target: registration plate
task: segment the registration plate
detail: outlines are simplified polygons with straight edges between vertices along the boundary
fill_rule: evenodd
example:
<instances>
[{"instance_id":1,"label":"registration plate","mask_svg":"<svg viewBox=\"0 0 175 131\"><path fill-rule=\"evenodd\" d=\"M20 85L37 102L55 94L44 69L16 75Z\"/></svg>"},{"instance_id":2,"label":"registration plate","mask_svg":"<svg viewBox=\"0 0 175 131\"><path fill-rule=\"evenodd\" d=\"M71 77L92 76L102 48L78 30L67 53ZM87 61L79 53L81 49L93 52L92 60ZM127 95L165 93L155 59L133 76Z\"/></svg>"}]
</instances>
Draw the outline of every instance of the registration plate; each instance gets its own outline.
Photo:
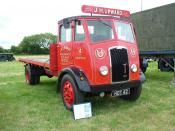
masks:
<instances>
[{"instance_id":1,"label":"registration plate","mask_svg":"<svg viewBox=\"0 0 175 131\"><path fill-rule=\"evenodd\" d=\"M126 89L118 90L114 90L111 92L111 96L114 97L125 95L129 95L130 93L130 88Z\"/></svg>"}]
</instances>

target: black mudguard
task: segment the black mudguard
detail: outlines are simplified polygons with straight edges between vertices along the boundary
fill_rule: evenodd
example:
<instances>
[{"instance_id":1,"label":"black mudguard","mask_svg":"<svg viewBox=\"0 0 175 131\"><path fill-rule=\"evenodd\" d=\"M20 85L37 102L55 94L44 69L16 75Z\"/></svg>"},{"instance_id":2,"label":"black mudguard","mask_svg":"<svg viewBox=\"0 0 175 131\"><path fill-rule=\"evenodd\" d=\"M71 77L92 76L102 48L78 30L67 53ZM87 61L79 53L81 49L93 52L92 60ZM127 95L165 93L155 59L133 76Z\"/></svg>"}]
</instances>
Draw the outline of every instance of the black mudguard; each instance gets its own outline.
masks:
<instances>
[{"instance_id":1,"label":"black mudguard","mask_svg":"<svg viewBox=\"0 0 175 131\"><path fill-rule=\"evenodd\" d=\"M78 69L79 68L72 67L70 68L66 68L63 70L61 72L58 79L58 85L60 88L60 83L62 82L60 82L62 78L65 74L68 74L72 76L72 77L75 81L77 85L79 90L83 92L91 92L91 89L88 81L86 77L83 72ZM80 77L83 77L83 80L80 79Z\"/></svg>"}]
</instances>

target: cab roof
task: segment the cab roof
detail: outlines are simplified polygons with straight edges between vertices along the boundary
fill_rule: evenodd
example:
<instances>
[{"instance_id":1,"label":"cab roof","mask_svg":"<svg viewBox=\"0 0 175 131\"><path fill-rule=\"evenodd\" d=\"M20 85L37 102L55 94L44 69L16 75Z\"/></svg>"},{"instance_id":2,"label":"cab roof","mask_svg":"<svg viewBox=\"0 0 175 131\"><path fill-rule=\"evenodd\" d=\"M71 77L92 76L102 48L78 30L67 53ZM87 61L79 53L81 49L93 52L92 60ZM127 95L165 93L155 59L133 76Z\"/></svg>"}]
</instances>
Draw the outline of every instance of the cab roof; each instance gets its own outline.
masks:
<instances>
[{"instance_id":1,"label":"cab roof","mask_svg":"<svg viewBox=\"0 0 175 131\"><path fill-rule=\"evenodd\" d=\"M130 19L128 18L123 18L111 16L106 16L92 15L94 16L86 15L79 15L81 16L77 16L69 17L65 18L59 21L58 22L58 23L62 23L64 19L67 19L68 21L72 21L76 20L80 18L97 18L97 19L101 18L114 19L122 20L126 21L130 21Z\"/></svg>"}]
</instances>

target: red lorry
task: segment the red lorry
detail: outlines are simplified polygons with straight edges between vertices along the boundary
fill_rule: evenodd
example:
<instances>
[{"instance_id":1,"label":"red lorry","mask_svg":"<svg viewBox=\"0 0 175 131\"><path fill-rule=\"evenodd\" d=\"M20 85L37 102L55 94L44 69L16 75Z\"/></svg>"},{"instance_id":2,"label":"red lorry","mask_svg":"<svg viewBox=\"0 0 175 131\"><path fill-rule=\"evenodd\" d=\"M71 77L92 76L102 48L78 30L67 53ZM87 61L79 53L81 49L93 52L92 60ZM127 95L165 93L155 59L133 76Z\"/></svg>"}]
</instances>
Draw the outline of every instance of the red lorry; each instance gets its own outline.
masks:
<instances>
[{"instance_id":1,"label":"red lorry","mask_svg":"<svg viewBox=\"0 0 175 131\"><path fill-rule=\"evenodd\" d=\"M138 99L141 93L140 67L139 62L139 54L133 26L131 22L124 18L130 16L130 12L122 10L107 8L83 5L81 10L86 13L92 13L88 16L77 16L64 19L58 22L58 42L50 45L50 58L24 58L26 59L21 58L18 60L25 63L25 74L26 82L31 85L39 84L40 80L40 76L46 75L46 76L50 77L54 76L58 77L58 87L61 91L61 93L65 107L71 111L73 104L83 103L84 97L88 94L94 94L102 96L106 94L111 94L111 96L119 96L124 99L133 101ZM100 15L92 16L92 14L102 14Z\"/></svg>"}]
</instances>

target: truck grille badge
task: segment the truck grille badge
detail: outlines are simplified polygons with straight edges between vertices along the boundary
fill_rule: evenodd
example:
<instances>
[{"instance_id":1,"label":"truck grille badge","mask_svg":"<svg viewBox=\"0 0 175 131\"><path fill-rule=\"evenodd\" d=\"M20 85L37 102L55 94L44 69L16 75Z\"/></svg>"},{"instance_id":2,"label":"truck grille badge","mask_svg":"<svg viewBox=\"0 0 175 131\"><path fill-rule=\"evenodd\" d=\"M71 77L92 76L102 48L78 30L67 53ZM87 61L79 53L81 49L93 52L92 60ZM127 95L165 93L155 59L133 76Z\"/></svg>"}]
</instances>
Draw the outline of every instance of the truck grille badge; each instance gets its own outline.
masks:
<instances>
[{"instance_id":1,"label":"truck grille badge","mask_svg":"<svg viewBox=\"0 0 175 131\"><path fill-rule=\"evenodd\" d=\"M124 70L124 74L126 74L126 65L128 64L123 64Z\"/></svg>"}]
</instances>

